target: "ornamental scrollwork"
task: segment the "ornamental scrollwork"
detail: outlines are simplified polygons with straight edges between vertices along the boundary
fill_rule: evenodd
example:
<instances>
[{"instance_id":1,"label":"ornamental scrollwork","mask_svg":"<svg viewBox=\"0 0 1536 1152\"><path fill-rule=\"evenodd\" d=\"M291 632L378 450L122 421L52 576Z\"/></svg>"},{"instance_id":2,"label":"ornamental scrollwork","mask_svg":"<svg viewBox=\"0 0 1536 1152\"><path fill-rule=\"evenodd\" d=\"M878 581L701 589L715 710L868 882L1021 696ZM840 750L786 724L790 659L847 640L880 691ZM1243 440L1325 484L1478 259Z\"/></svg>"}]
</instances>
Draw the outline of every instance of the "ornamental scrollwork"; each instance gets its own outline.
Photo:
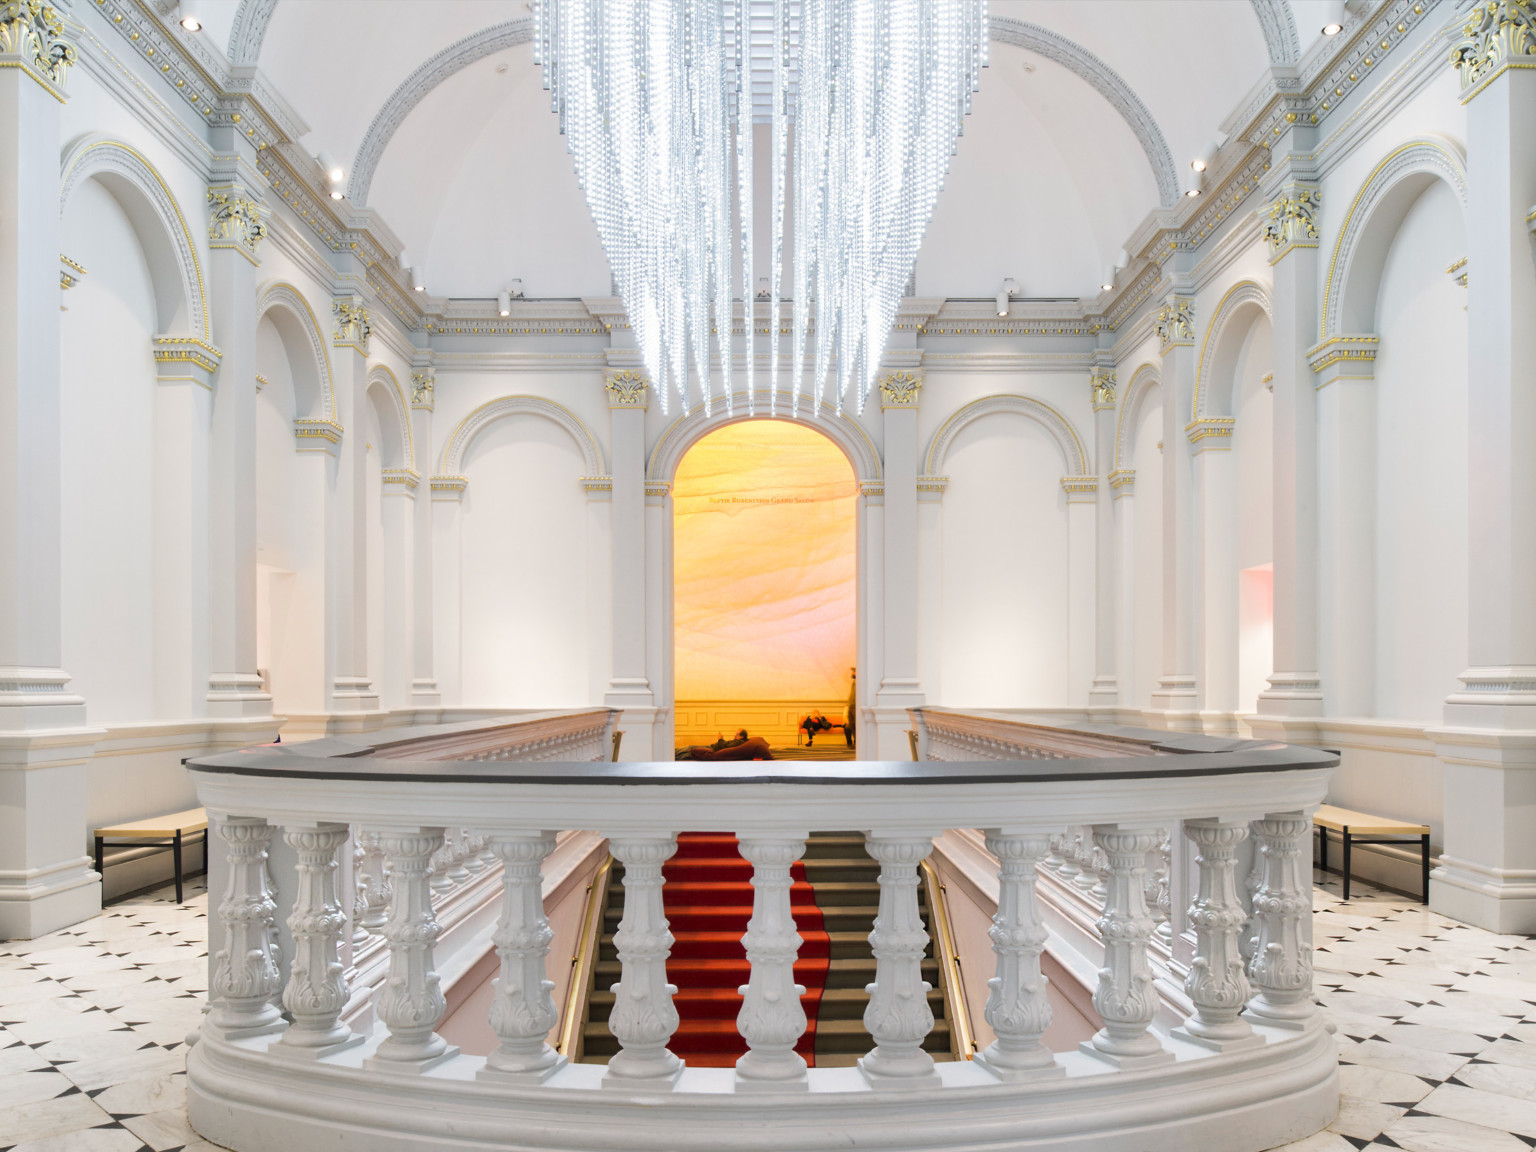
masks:
<instances>
[{"instance_id":1,"label":"ornamental scrollwork","mask_svg":"<svg viewBox=\"0 0 1536 1152\"><path fill-rule=\"evenodd\" d=\"M209 189L208 200L211 207L209 230L210 246L214 248L235 248L254 262L258 262L260 244L267 234L267 228L258 203L234 190Z\"/></svg>"},{"instance_id":2,"label":"ornamental scrollwork","mask_svg":"<svg viewBox=\"0 0 1536 1152\"><path fill-rule=\"evenodd\" d=\"M411 407L432 410L434 403L435 381L435 370L430 367L415 369L411 372Z\"/></svg>"},{"instance_id":3,"label":"ornamental scrollwork","mask_svg":"<svg viewBox=\"0 0 1536 1152\"><path fill-rule=\"evenodd\" d=\"M1092 402L1095 409L1113 407L1116 401L1116 374L1113 369L1094 370L1091 376Z\"/></svg>"},{"instance_id":4,"label":"ornamental scrollwork","mask_svg":"<svg viewBox=\"0 0 1536 1152\"><path fill-rule=\"evenodd\" d=\"M1321 195L1317 189L1295 186L1282 194L1271 204L1263 230L1263 236L1269 247L1271 264L1295 247L1316 247L1319 236L1315 218Z\"/></svg>"},{"instance_id":5,"label":"ornamental scrollwork","mask_svg":"<svg viewBox=\"0 0 1536 1152\"><path fill-rule=\"evenodd\" d=\"M643 408L647 407L648 391L648 381L644 373L631 369L624 369L605 376L604 384L608 395L610 408Z\"/></svg>"},{"instance_id":6,"label":"ornamental scrollwork","mask_svg":"<svg viewBox=\"0 0 1536 1152\"><path fill-rule=\"evenodd\" d=\"M1193 301L1179 298L1171 298L1159 310L1154 321L1162 352L1175 345L1192 345L1194 341Z\"/></svg>"},{"instance_id":7,"label":"ornamental scrollwork","mask_svg":"<svg viewBox=\"0 0 1536 1152\"><path fill-rule=\"evenodd\" d=\"M356 298L343 298L333 301L333 313L335 318L334 339L338 345L351 346L366 354L371 333L371 316L367 308Z\"/></svg>"},{"instance_id":8,"label":"ornamental scrollwork","mask_svg":"<svg viewBox=\"0 0 1536 1152\"><path fill-rule=\"evenodd\" d=\"M54 7L39 0L8 0L0 4L0 55L13 55L22 58L26 69L58 90L62 90L68 69L77 62L76 48L65 37L65 24Z\"/></svg>"},{"instance_id":9,"label":"ornamental scrollwork","mask_svg":"<svg viewBox=\"0 0 1536 1152\"><path fill-rule=\"evenodd\" d=\"M1507 67L1536 67L1536 55L1536 4L1531 0L1486 0L1472 8L1462 29L1463 38L1451 49L1450 62L1458 69L1464 101L1470 98Z\"/></svg>"},{"instance_id":10,"label":"ornamental scrollwork","mask_svg":"<svg viewBox=\"0 0 1536 1152\"><path fill-rule=\"evenodd\" d=\"M923 382L921 373L909 371L895 371L880 378L879 385L882 408L914 408L918 406L920 392Z\"/></svg>"}]
</instances>

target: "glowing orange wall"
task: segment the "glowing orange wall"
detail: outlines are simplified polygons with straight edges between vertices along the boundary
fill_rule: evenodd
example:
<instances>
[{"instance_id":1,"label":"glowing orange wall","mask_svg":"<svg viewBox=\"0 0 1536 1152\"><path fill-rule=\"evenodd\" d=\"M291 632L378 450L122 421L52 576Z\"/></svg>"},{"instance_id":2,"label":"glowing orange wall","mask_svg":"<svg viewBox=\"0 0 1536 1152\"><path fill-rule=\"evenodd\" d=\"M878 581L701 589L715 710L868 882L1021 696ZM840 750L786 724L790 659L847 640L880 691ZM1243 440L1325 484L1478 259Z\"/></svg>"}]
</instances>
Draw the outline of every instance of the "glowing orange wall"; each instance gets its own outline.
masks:
<instances>
[{"instance_id":1,"label":"glowing orange wall","mask_svg":"<svg viewBox=\"0 0 1536 1152\"><path fill-rule=\"evenodd\" d=\"M820 433L788 421L749 419L708 434L687 451L674 480L675 694L678 700L838 700L846 698L856 645L856 480L844 454Z\"/></svg>"}]
</instances>

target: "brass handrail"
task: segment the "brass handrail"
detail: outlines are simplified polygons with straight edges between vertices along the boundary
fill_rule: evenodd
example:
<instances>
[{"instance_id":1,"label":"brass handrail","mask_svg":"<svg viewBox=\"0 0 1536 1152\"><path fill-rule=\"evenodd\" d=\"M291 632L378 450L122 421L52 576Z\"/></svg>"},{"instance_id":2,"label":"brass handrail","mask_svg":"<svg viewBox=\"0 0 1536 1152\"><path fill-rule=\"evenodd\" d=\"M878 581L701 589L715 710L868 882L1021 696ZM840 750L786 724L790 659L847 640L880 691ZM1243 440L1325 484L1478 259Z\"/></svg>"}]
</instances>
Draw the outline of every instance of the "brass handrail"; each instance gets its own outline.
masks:
<instances>
[{"instance_id":1,"label":"brass handrail","mask_svg":"<svg viewBox=\"0 0 1536 1152\"><path fill-rule=\"evenodd\" d=\"M598 868L586 889L580 930L571 962L571 969L557 1051L574 1063L581 1061L583 1040L582 1026L593 984L607 891L613 860L610 854Z\"/></svg>"},{"instance_id":2,"label":"brass handrail","mask_svg":"<svg viewBox=\"0 0 1536 1152\"><path fill-rule=\"evenodd\" d=\"M961 963L955 943L947 900L947 890L936 870L927 859L921 862L933 924L936 950L938 954L941 992L944 998L946 1015L950 1021L951 1050L957 1060L973 1060L977 1050L961 973Z\"/></svg>"}]
</instances>

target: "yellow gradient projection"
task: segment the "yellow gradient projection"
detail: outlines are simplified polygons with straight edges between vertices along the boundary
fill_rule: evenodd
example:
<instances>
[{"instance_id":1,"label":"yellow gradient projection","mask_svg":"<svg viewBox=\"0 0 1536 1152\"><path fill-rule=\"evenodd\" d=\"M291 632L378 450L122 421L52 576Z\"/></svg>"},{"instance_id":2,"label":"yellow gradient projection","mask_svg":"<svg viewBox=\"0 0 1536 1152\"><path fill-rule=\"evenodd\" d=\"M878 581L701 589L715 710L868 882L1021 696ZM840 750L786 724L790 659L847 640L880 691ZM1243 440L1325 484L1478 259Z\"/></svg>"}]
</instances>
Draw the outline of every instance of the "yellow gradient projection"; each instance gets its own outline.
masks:
<instances>
[{"instance_id":1,"label":"yellow gradient projection","mask_svg":"<svg viewBox=\"0 0 1536 1152\"><path fill-rule=\"evenodd\" d=\"M674 480L675 694L678 699L835 701L846 697L856 643L856 481L846 457L829 439L807 427L786 421L751 419L711 432L695 444L682 459Z\"/></svg>"}]
</instances>

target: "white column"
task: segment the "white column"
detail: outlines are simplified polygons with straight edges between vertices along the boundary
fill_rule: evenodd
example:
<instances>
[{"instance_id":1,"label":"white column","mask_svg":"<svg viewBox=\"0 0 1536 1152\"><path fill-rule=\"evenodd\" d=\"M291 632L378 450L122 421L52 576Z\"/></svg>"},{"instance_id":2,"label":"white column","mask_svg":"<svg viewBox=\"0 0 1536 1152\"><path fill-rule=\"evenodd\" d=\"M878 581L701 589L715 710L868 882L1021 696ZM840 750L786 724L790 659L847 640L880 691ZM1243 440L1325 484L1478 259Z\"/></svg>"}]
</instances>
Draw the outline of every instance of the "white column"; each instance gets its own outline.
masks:
<instances>
[{"instance_id":1,"label":"white column","mask_svg":"<svg viewBox=\"0 0 1536 1152\"><path fill-rule=\"evenodd\" d=\"M884 666L884 590L881 560L884 548L884 488L883 481L860 479L859 533L857 562L859 585L857 639L858 645L858 666L862 673L857 682L858 713L856 742L867 758L878 758L878 725L874 715L881 670ZM909 750L902 758L910 758Z\"/></svg>"},{"instance_id":2,"label":"white column","mask_svg":"<svg viewBox=\"0 0 1536 1152\"><path fill-rule=\"evenodd\" d=\"M1042 1040L1052 1018L1047 979L1040 970L1040 958L1049 934L1040 916L1036 888L1037 867L1051 851L1049 833L1016 833L993 829L986 833L986 846L999 860L999 902L989 934L996 959L996 975L989 980L989 992L984 1015L997 1037L974 1061L1004 1080L1054 1078L1066 1075Z\"/></svg>"},{"instance_id":3,"label":"white column","mask_svg":"<svg viewBox=\"0 0 1536 1152\"><path fill-rule=\"evenodd\" d=\"M462 678L462 597L461 564L462 500L466 482L463 477L435 476L431 478L432 586L432 623L433 663L441 704L446 708L463 704Z\"/></svg>"},{"instance_id":4,"label":"white column","mask_svg":"<svg viewBox=\"0 0 1536 1152\"><path fill-rule=\"evenodd\" d=\"M1306 927L1312 913L1310 842L1312 823L1301 812L1271 815L1251 823L1251 830L1259 849L1260 885L1253 898L1253 917L1259 928L1247 971L1256 993L1244 1015L1261 1024L1301 1029L1316 1025L1320 1018L1312 997L1312 950Z\"/></svg>"},{"instance_id":5,"label":"white column","mask_svg":"<svg viewBox=\"0 0 1536 1152\"><path fill-rule=\"evenodd\" d=\"M624 902L622 918L614 940L621 966L621 980L610 988L615 997L609 1025L622 1050L609 1060L603 1086L613 1088L671 1089L685 1066L666 1046L680 1021L672 999L677 989L666 980L666 961L674 940L664 913L662 866L676 851L676 837L670 835L649 837L627 836L610 840L610 851L624 866Z\"/></svg>"},{"instance_id":6,"label":"white column","mask_svg":"<svg viewBox=\"0 0 1536 1152\"><path fill-rule=\"evenodd\" d=\"M943 590L944 535L942 499L949 480L945 477L921 476L918 481L918 598L919 677L924 687L925 699L942 700L941 677L944 603Z\"/></svg>"},{"instance_id":7,"label":"white column","mask_svg":"<svg viewBox=\"0 0 1536 1152\"><path fill-rule=\"evenodd\" d=\"M1169 295L1158 313L1156 325L1162 353L1163 474L1162 479L1163 529L1163 636L1161 674L1150 705L1162 726L1176 730L1199 730L1201 699L1195 652L1196 573L1195 510L1190 444L1184 429L1192 409L1195 369L1194 328L1194 301L1186 295Z\"/></svg>"},{"instance_id":8,"label":"white column","mask_svg":"<svg viewBox=\"0 0 1536 1152\"><path fill-rule=\"evenodd\" d=\"M1132 709L1140 699L1145 686L1136 682L1136 588L1137 584L1135 538L1135 471L1130 468L1111 472L1108 483L1114 520L1115 552L1117 559L1115 592L1117 604L1116 633L1117 698L1121 709Z\"/></svg>"},{"instance_id":9,"label":"white column","mask_svg":"<svg viewBox=\"0 0 1536 1152\"><path fill-rule=\"evenodd\" d=\"M882 375L879 385L883 424L883 458L884 472L882 548L876 559L881 569L883 665L875 700L875 759L910 760L908 707L920 706L926 701L918 675L918 581L917 494L918 462L917 414L923 376L917 371L903 370Z\"/></svg>"},{"instance_id":10,"label":"white column","mask_svg":"<svg viewBox=\"0 0 1536 1152\"><path fill-rule=\"evenodd\" d=\"M645 422L649 387L643 373L631 367L608 373L605 379L611 418L612 668L604 703L624 710L617 725L625 734L624 757L635 761L657 758L651 747L656 701L647 670L646 523L645 471L646 465Z\"/></svg>"},{"instance_id":11,"label":"white column","mask_svg":"<svg viewBox=\"0 0 1536 1152\"><path fill-rule=\"evenodd\" d=\"M341 712L378 710L379 700L368 673L367 638L367 530L364 513L366 452L360 436L367 396L367 357L371 327L370 315L358 297L348 294L333 299L333 377L337 415L350 434L342 436L335 476L335 521L328 540L334 568L333 597L328 606L335 667L330 690L330 710Z\"/></svg>"},{"instance_id":12,"label":"white column","mask_svg":"<svg viewBox=\"0 0 1536 1152\"><path fill-rule=\"evenodd\" d=\"M1107 892L1103 913L1097 922L1106 955L1092 999L1105 1027L1080 1045L1081 1051L1128 1070L1172 1062L1173 1058L1149 1027L1158 1010L1158 999L1146 953L1155 925L1144 898L1144 877L1147 854L1158 846L1162 829L1128 829L1113 825L1096 825L1093 829L1094 843L1107 855Z\"/></svg>"},{"instance_id":13,"label":"white column","mask_svg":"<svg viewBox=\"0 0 1536 1152\"><path fill-rule=\"evenodd\" d=\"M298 618L289 627L290 644L302 644L304 651L289 661L293 680L280 691L283 714L312 714L311 723L323 724L323 717L329 710L336 665L335 645L331 633L336 576L331 536L339 530L335 475L343 431L327 420L302 418L295 421L295 466L292 474L296 495L295 506L294 610Z\"/></svg>"},{"instance_id":14,"label":"white column","mask_svg":"<svg viewBox=\"0 0 1536 1152\"><path fill-rule=\"evenodd\" d=\"M587 653L589 673L589 700L602 701L608 690L612 648L612 633L611 482L610 476L583 479L586 497L585 516L587 575ZM652 511L648 497L646 514L649 522Z\"/></svg>"},{"instance_id":15,"label":"white column","mask_svg":"<svg viewBox=\"0 0 1536 1152\"><path fill-rule=\"evenodd\" d=\"M1210 734L1236 736L1238 653L1237 487L1235 461L1230 450L1233 420L1219 417L1192 422L1185 434L1192 454L1196 548L1196 568L1191 574L1198 586L1197 673L1204 705L1201 727Z\"/></svg>"},{"instance_id":16,"label":"white column","mask_svg":"<svg viewBox=\"0 0 1536 1152\"><path fill-rule=\"evenodd\" d=\"M1247 1022L1239 1018L1251 992L1238 943L1247 918L1236 887L1237 850L1249 833L1245 824L1201 819L1184 821L1185 834L1198 848L1199 889L1188 913L1196 934L1196 952L1184 985L1196 1011L1175 1034L1221 1052L1263 1044Z\"/></svg>"},{"instance_id":17,"label":"white column","mask_svg":"<svg viewBox=\"0 0 1536 1152\"><path fill-rule=\"evenodd\" d=\"M753 912L742 942L751 967L748 983L739 989L744 998L737 1020L739 1034L748 1042L749 1051L735 1063L738 1088L758 1083L775 1088L807 1085L807 1063L795 1050L808 1022L801 999L806 989L794 982L793 966L802 943L791 905L792 865L805 853L804 833L774 837L761 834L743 835L738 843L741 855L753 864Z\"/></svg>"},{"instance_id":18,"label":"white column","mask_svg":"<svg viewBox=\"0 0 1536 1152\"><path fill-rule=\"evenodd\" d=\"M410 470L386 470L383 478L382 509L382 560L384 630L383 683L378 686L381 704L388 709L404 709L414 705L414 644L415 512L419 477Z\"/></svg>"},{"instance_id":19,"label":"white column","mask_svg":"<svg viewBox=\"0 0 1536 1152\"><path fill-rule=\"evenodd\" d=\"M267 226L261 193L267 182L255 170L255 149L243 133L231 125L209 129L216 148L215 175L208 194L210 217L207 275L212 323L222 354L213 396L207 508L209 558L207 712L215 716L270 716L273 705L257 674L256 382L256 280Z\"/></svg>"},{"instance_id":20,"label":"white column","mask_svg":"<svg viewBox=\"0 0 1536 1152\"><path fill-rule=\"evenodd\" d=\"M411 592L411 617L413 634L411 698L414 707L425 709L439 708L442 702L434 669L434 575L433 504L430 483L426 491L419 488L412 512L412 562L414 575ZM413 363L411 411L413 441L416 455L416 471L425 478L433 471L436 447L433 440L435 373L424 352L418 352L418 362Z\"/></svg>"},{"instance_id":21,"label":"white column","mask_svg":"<svg viewBox=\"0 0 1536 1152\"><path fill-rule=\"evenodd\" d=\"M275 948L275 906L267 875L268 850L275 828L259 818L223 817L213 813L211 828L226 853L226 888L216 910L223 931L222 947L213 955L208 1024L229 1038L266 1034L286 1027L275 1002L282 985Z\"/></svg>"},{"instance_id":22,"label":"white column","mask_svg":"<svg viewBox=\"0 0 1536 1152\"><path fill-rule=\"evenodd\" d=\"M348 1001L348 987L338 952L347 918L338 898L336 881L337 849L347 842L350 833L348 825L323 823L310 826L286 826L283 837L297 856L297 885L295 901L288 922L294 943L294 954L282 1000L293 1021L279 1042L283 1051L296 1049L310 1058L349 1047L364 1039L338 1020Z\"/></svg>"},{"instance_id":23,"label":"white column","mask_svg":"<svg viewBox=\"0 0 1536 1152\"><path fill-rule=\"evenodd\" d=\"M7 9L7 42L21 50L0 57L0 380L0 642L0 814L0 938L32 938L94 915L100 909L100 880L83 851L87 827L85 762L98 735L86 729L84 700L66 689L70 676L61 668L60 545L60 232L59 189L60 123L67 63L51 59L52 46L64 42L63 26L22 5Z\"/></svg>"},{"instance_id":24,"label":"white column","mask_svg":"<svg viewBox=\"0 0 1536 1152\"><path fill-rule=\"evenodd\" d=\"M555 833L497 833L490 835L490 847L503 866L501 917L493 937L501 967L494 983L490 1022L501 1043L488 1057L479 1078L539 1083L568 1063L547 1044L546 1036L560 1019L552 998L553 983L546 978L546 959L554 936L544 913L542 889L542 863L556 847Z\"/></svg>"},{"instance_id":25,"label":"white column","mask_svg":"<svg viewBox=\"0 0 1536 1152\"><path fill-rule=\"evenodd\" d=\"M1468 301L1470 481L1468 669L1462 674L1463 690L1447 699L1444 731L1435 734L1444 771L1444 852L1431 884L1434 910L1503 933L1536 933L1536 838L1531 835L1531 813L1536 810L1536 599L1530 592L1536 557L1536 287L1530 230L1536 207L1536 71L1529 67L1536 44L1529 3L1479 7L1468 14L1469 36L1458 46L1466 111L1468 167Z\"/></svg>"},{"instance_id":26,"label":"white column","mask_svg":"<svg viewBox=\"0 0 1536 1152\"><path fill-rule=\"evenodd\" d=\"M921 965L930 940L920 916L917 890L920 882L919 865L932 851L932 836L887 836L874 831L866 835L866 851L880 863L878 913L869 940L876 962L875 981L866 987L871 997L862 1021L876 1044L870 1053L860 1059L858 1066L872 1086L879 1088L939 1085L932 1057L921 1047L935 1021L926 996L932 986L922 979Z\"/></svg>"},{"instance_id":27,"label":"white column","mask_svg":"<svg viewBox=\"0 0 1536 1152\"><path fill-rule=\"evenodd\" d=\"M1061 479L1066 499L1068 558L1068 646L1069 660L1066 705L1075 708L1086 707L1090 702L1097 653L1096 624L1098 597L1096 556L1098 528L1097 478L1072 476Z\"/></svg>"},{"instance_id":28,"label":"white column","mask_svg":"<svg viewBox=\"0 0 1536 1152\"><path fill-rule=\"evenodd\" d=\"M1115 708L1120 702L1117 668L1118 571L1117 538L1111 472L1114 460L1116 421L1116 374L1112 366L1102 365L1096 368L1091 379L1094 432L1094 464L1097 481L1095 496L1094 567L1094 666L1088 701L1090 708Z\"/></svg>"},{"instance_id":29,"label":"white column","mask_svg":"<svg viewBox=\"0 0 1536 1152\"><path fill-rule=\"evenodd\" d=\"M1329 685L1324 709L1331 715L1362 717L1374 715L1376 590L1376 387L1373 378L1377 339L1373 334L1335 338L1314 348L1310 354L1316 388L1319 481L1318 485L1320 681Z\"/></svg>"},{"instance_id":30,"label":"white column","mask_svg":"<svg viewBox=\"0 0 1536 1152\"><path fill-rule=\"evenodd\" d=\"M364 1066L401 1071L422 1071L457 1055L458 1049L450 1046L434 1031L447 1006L433 962L433 947L441 929L434 917L429 883L432 855L442 846L444 829L437 827L379 829L376 836L389 864L393 890L389 916L383 930L390 952L388 974L376 1013L390 1032Z\"/></svg>"},{"instance_id":31,"label":"white column","mask_svg":"<svg viewBox=\"0 0 1536 1152\"><path fill-rule=\"evenodd\" d=\"M1317 396L1308 356L1318 331L1318 235L1313 219L1317 188L1288 170L1289 160L1276 168L1278 181L1268 234L1274 283L1273 319L1273 533L1274 537L1273 672L1256 708L1284 736L1286 717L1314 717L1322 713L1322 688L1318 666L1318 577ZM1315 130L1299 124L1273 145L1275 156L1309 152ZM1302 734L1310 734L1311 724L1304 724Z\"/></svg>"}]
</instances>

